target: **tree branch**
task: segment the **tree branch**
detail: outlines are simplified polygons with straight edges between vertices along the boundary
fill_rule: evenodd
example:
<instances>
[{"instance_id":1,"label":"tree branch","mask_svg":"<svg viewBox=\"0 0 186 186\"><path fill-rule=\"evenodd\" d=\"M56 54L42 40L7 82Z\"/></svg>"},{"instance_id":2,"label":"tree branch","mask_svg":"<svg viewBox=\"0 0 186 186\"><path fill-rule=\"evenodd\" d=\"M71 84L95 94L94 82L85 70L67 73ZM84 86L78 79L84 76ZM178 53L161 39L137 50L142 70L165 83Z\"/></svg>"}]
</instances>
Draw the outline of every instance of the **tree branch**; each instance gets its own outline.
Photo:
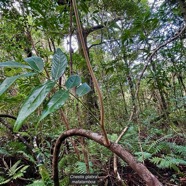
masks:
<instances>
[{"instance_id":1,"label":"tree branch","mask_svg":"<svg viewBox=\"0 0 186 186\"><path fill-rule=\"evenodd\" d=\"M15 120L18 119L14 116L7 114L0 114L0 117L10 118Z\"/></svg>"},{"instance_id":2,"label":"tree branch","mask_svg":"<svg viewBox=\"0 0 186 186\"><path fill-rule=\"evenodd\" d=\"M135 159L135 157L127 151L120 145L119 144L110 142L110 144L108 147L104 142L104 136L97 134L99 133L94 133L88 130L80 129L71 129L61 134L57 140L54 148L53 157L52 163L53 173L54 186L59 186L58 164L58 159L61 145L64 140L69 137L74 136L80 136L85 137L94 141L105 147L110 150L117 155L123 160L126 161L131 168L138 173L139 176L145 181L148 186L162 186L162 185L158 180L142 163L138 163Z\"/></svg>"},{"instance_id":3,"label":"tree branch","mask_svg":"<svg viewBox=\"0 0 186 186\"><path fill-rule=\"evenodd\" d=\"M106 26L112 24L110 23L116 22L122 19L120 18L122 17L117 17L119 18L116 18L110 21L104 22L103 24L94 26L89 28L85 28L84 31L87 36L91 33L98 30L105 28Z\"/></svg>"},{"instance_id":4,"label":"tree branch","mask_svg":"<svg viewBox=\"0 0 186 186\"><path fill-rule=\"evenodd\" d=\"M152 60L152 59L157 52L163 47L177 39L185 30L186 28L186 24L185 24L182 29L177 32L174 36L162 44L161 44L151 53L147 59L147 61L138 79L136 87L138 88L136 88L135 97L139 96L138 95L140 86L141 80L149 64ZM130 117L131 118L133 117L134 113L135 108L134 110L133 108L133 111Z\"/></svg>"}]
</instances>

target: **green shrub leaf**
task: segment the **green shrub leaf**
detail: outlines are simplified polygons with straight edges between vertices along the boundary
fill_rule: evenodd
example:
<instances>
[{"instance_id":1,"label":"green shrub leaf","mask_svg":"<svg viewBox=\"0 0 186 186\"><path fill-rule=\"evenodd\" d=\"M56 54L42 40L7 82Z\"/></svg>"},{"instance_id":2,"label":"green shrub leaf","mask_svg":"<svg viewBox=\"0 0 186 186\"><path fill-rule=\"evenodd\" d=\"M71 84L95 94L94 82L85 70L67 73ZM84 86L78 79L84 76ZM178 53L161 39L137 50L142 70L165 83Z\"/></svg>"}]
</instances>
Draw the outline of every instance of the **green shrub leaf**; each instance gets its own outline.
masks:
<instances>
[{"instance_id":1,"label":"green shrub leaf","mask_svg":"<svg viewBox=\"0 0 186 186\"><path fill-rule=\"evenodd\" d=\"M61 90L61 89L55 93L48 103L45 110L43 112L39 120L40 122L43 119L49 114L57 110L61 107L62 107L69 97L69 92L65 90Z\"/></svg>"},{"instance_id":2,"label":"green shrub leaf","mask_svg":"<svg viewBox=\"0 0 186 186\"><path fill-rule=\"evenodd\" d=\"M31 69L31 67L27 65L24 65L20 63L13 61L8 61L6 62L2 62L0 63L0 67L8 67L21 68L26 68Z\"/></svg>"},{"instance_id":3,"label":"green shrub leaf","mask_svg":"<svg viewBox=\"0 0 186 186\"><path fill-rule=\"evenodd\" d=\"M73 88L74 87L79 86L81 82L81 78L77 75L73 75L69 77L65 84L66 88L69 89Z\"/></svg>"},{"instance_id":4,"label":"green shrub leaf","mask_svg":"<svg viewBox=\"0 0 186 186\"><path fill-rule=\"evenodd\" d=\"M4 80L0 86L0 96L15 82L20 76L19 75L17 76L9 77Z\"/></svg>"},{"instance_id":5,"label":"green shrub leaf","mask_svg":"<svg viewBox=\"0 0 186 186\"><path fill-rule=\"evenodd\" d=\"M51 81L49 81L45 83L45 84L35 88L30 95L26 100L23 105L19 113L16 121L14 125L14 132L17 132L21 127L24 120L32 113L37 109L44 100L47 95L54 86L55 83Z\"/></svg>"},{"instance_id":6,"label":"green shrub leaf","mask_svg":"<svg viewBox=\"0 0 186 186\"><path fill-rule=\"evenodd\" d=\"M33 56L31 57L23 59L29 64L32 69L38 72L41 72L42 71L44 67L44 63L42 59L42 58L35 56Z\"/></svg>"},{"instance_id":7,"label":"green shrub leaf","mask_svg":"<svg viewBox=\"0 0 186 186\"><path fill-rule=\"evenodd\" d=\"M0 85L0 96L15 82L18 78L23 77L35 75L35 73L27 73L19 75L6 78Z\"/></svg>"},{"instance_id":8,"label":"green shrub leaf","mask_svg":"<svg viewBox=\"0 0 186 186\"><path fill-rule=\"evenodd\" d=\"M51 72L52 74L52 78L53 80L57 80L62 76L66 69L67 65L67 59L65 55L61 50L61 49L58 48L56 51L56 52L53 57L52 68Z\"/></svg>"},{"instance_id":9,"label":"green shrub leaf","mask_svg":"<svg viewBox=\"0 0 186 186\"><path fill-rule=\"evenodd\" d=\"M83 84L79 86L76 90L76 93L79 97L84 95L88 93L91 89L89 85L87 83L83 83Z\"/></svg>"}]
</instances>

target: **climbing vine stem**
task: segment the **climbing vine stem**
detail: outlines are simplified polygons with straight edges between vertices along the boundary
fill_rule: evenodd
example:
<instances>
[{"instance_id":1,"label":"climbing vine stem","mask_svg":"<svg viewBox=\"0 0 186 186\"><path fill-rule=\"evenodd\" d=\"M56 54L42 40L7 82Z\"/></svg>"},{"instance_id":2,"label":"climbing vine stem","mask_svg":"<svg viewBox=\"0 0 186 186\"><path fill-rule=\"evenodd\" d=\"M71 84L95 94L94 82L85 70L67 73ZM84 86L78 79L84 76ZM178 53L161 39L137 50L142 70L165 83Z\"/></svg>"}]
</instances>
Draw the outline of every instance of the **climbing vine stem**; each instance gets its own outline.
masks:
<instances>
[{"instance_id":1,"label":"climbing vine stem","mask_svg":"<svg viewBox=\"0 0 186 186\"><path fill-rule=\"evenodd\" d=\"M77 6L76 0L72 0L73 7L76 20L77 28L80 40L83 50L84 55L87 65L88 69L90 74L96 91L98 96L100 107L100 123L103 135L105 139L105 145L108 146L110 145L105 128L104 121L104 110L102 94L100 89L98 83L91 66L90 60L85 43L85 41L83 35L82 27L81 25L79 16Z\"/></svg>"}]
</instances>

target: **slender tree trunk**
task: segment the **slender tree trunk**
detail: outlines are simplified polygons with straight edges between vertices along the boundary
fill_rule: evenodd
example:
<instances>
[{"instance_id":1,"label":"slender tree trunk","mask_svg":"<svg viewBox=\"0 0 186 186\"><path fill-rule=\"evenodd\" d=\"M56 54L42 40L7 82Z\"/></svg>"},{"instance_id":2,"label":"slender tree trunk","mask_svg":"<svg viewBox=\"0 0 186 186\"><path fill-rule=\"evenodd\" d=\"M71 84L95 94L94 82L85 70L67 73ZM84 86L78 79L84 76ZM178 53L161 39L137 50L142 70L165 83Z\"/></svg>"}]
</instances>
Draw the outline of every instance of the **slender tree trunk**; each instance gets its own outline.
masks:
<instances>
[{"instance_id":1,"label":"slender tree trunk","mask_svg":"<svg viewBox=\"0 0 186 186\"><path fill-rule=\"evenodd\" d=\"M178 81L182 87L183 93L183 95L186 95L186 87L184 83L183 78L181 74L181 73L177 75Z\"/></svg>"},{"instance_id":2,"label":"slender tree trunk","mask_svg":"<svg viewBox=\"0 0 186 186\"><path fill-rule=\"evenodd\" d=\"M184 0L178 0L179 5L183 16L185 23L186 21L186 1Z\"/></svg>"},{"instance_id":3,"label":"slender tree trunk","mask_svg":"<svg viewBox=\"0 0 186 186\"><path fill-rule=\"evenodd\" d=\"M86 167L86 172L89 173L90 173L89 158L88 150L87 148L87 144L84 138L83 137L79 137L81 145L84 158L84 160ZM79 104L77 102L76 106L78 118L79 127L81 128L83 127L82 124L81 118L80 116L82 115L79 108Z\"/></svg>"},{"instance_id":4,"label":"slender tree trunk","mask_svg":"<svg viewBox=\"0 0 186 186\"><path fill-rule=\"evenodd\" d=\"M126 100L125 97L125 93L123 89L123 87L121 83L122 82L119 82L122 96L124 104L124 106L125 114L128 115L127 106Z\"/></svg>"},{"instance_id":5,"label":"slender tree trunk","mask_svg":"<svg viewBox=\"0 0 186 186\"><path fill-rule=\"evenodd\" d=\"M88 109L83 111L85 112L82 114L84 115L85 123L89 125L90 126L96 123L97 122L92 115L92 113L96 116L98 116L98 111L99 107L98 106L97 99L94 88L91 76L86 65L86 63L82 68L81 70L83 74L84 79L85 77L85 82L87 82L91 88L91 92L90 92L86 95L85 96L85 103ZM77 34L79 50L79 54L84 58L83 50L78 34ZM89 55L89 50L87 46L87 35L84 30L83 34L86 46L86 49Z\"/></svg>"},{"instance_id":6,"label":"slender tree trunk","mask_svg":"<svg viewBox=\"0 0 186 186\"><path fill-rule=\"evenodd\" d=\"M150 63L152 64L152 69L155 75L155 82L157 89L158 89L161 101L162 108L164 112L167 110L167 105L164 95L161 85L160 86L161 83L159 79L156 75L157 74L155 62Z\"/></svg>"},{"instance_id":7,"label":"slender tree trunk","mask_svg":"<svg viewBox=\"0 0 186 186\"><path fill-rule=\"evenodd\" d=\"M135 93L133 80L130 72L130 68L129 65L125 59L125 57L123 57L123 58L126 68L125 74L127 78L127 83L128 81L131 97L132 103L134 115L135 117L137 107L136 102ZM134 116L133 118L135 118Z\"/></svg>"}]
</instances>

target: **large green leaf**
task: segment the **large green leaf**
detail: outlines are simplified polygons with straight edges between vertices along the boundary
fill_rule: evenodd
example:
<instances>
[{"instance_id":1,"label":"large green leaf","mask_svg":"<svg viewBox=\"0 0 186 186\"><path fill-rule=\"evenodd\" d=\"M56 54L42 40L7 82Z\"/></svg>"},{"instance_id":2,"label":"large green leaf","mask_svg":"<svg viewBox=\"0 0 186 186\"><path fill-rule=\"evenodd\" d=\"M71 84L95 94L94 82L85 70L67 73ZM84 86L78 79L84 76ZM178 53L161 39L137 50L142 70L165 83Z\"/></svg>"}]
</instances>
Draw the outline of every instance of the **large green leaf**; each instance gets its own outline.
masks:
<instances>
[{"instance_id":1,"label":"large green leaf","mask_svg":"<svg viewBox=\"0 0 186 186\"><path fill-rule=\"evenodd\" d=\"M41 72L42 71L44 67L44 63L42 59L42 58L35 56L33 56L31 57L23 59L30 65L32 69L38 72Z\"/></svg>"},{"instance_id":2,"label":"large green leaf","mask_svg":"<svg viewBox=\"0 0 186 186\"><path fill-rule=\"evenodd\" d=\"M69 92L65 90L61 90L61 89L55 93L48 103L45 110L43 112L39 120L40 122L43 119L49 114L57 110L61 107L62 107L69 97Z\"/></svg>"},{"instance_id":3,"label":"large green leaf","mask_svg":"<svg viewBox=\"0 0 186 186\"><path fill-rule=\"evenodd\" d=\"M88 93L91 89L89 85L87 83L83 83L83 84L79 86L76 90L76 93L79 97L84 95Z\"/></svg>"},{"instance_id":4,"label":"large green leaf","mask_svg":"<svg viewBox=\"0 0 186 186\"><path fill-rule=\"evenodd\" d=\"M13 61L8 61L6 62L2 62L0 63L0 67L8 67L21 68L26 68L31 69L31 67L27 65L24 65L20 63Z\"/></svg>"},{"instance_id":5,"label":"large green leaf","mask_svg":"<svg viewBox=\"0 0 186 186\"><path fill-rule=\"evenodd\" d=\"M12 76L14 77L9 77L4 80L0 86L0 97L14 82L21 76Z\"/></svg>"},{"instance_id":6,"label":"large green leaf","mask_svg":"<svg viewBox=\"0 0 186 186\"><path fill-rule=\"evenodd\" d=\"M43 102L47 95L53 87L54 87L55 83L51 81L47 81L46 83L40 86L35 88L25 101L19 113L16 121L14 125L14 132L17 132L21 127L24 120L39 107L42 102Z\"/></svg>"},{"instance_id":7,"label":"large green leaf","mask_svg":"<svg viewBox=\"0 0 186 186\"><path fill-rule=\"evenodd\" d=\"M66 88L69 89L80 85L81 81L81 78L77 75L73 75L69 77L65 84Z\"/></svg>"},{"instance_id":8,"label":"large green leaf","mask_svg":"<svg viewBox=\"0 0 186 186\"><path fill-rule=\"evenodd\" d=\"M6 78L0 85L0 96L15 82L18 78L23 77L31 76L35 74L36 73L27 73L19 75Z\"/></svg>"},{"instance_id":9,"label":"large green leaf","mask_svg":"<svg viewBox=\"0 0 186 186\"><path fill-rule=\"evenodd\" d=\"M58 80L62 75L64 73L67 66L67 59L65 55L61 50L61 49L58 48L56 51L56 52L53 57L52 65L52 69L51 71L52 75L52 79L54 80Z\"/></svg>"}]
</instances>

